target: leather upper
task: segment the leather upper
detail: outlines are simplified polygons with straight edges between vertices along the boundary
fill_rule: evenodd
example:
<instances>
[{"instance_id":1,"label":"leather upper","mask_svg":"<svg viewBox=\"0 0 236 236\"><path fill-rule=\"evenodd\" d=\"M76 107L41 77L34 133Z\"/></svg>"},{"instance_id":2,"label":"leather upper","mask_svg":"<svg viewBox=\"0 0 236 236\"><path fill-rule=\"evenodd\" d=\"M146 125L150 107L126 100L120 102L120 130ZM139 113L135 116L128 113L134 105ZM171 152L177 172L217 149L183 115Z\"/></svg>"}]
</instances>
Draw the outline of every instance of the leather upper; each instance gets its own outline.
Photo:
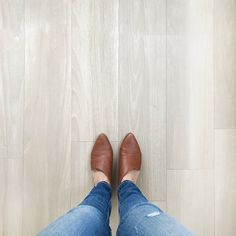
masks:
<instances>
[{"instance_id":1,"label":"leather upper","mask_svg":"<svg viewBox=\"0 0 236 236\"><path fill-rule=\"evenodd\" d=\"M120 147L119 166L119 182L121 182L123 178L128 172L128 171L135 170L140 170L141 168L141 151L138 143L135 137L132 133L128 133L130 134L127 134L122 143Z\"/></svg>"},{"instance_id":2,"label":"leather upper","mask_svg":"<svg viewBox=\"0 0 236 236\"><path fill-rule=\"evenodd\" d=\"M111 185L112 183L112 176L113 156L113 152L112 147L106 135L104 134L100 134L96 140L91 153L91 169L93 170L97 170L103 172L108 178Z\"/></svg>"}]
</instances>

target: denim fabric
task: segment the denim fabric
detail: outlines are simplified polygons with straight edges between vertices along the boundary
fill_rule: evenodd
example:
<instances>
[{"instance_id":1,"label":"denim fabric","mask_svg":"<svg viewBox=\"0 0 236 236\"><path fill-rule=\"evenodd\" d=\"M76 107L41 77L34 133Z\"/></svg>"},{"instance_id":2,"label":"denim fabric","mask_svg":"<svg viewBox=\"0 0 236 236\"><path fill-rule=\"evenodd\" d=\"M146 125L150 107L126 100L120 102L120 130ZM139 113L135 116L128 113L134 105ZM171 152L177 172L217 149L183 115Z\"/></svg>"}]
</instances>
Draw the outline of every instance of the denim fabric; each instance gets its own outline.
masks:
<instances>
[{"instance_id":1,"label":"denim fabric","mask_svg":"<svg viewBox=\"0 0 236 236\"><path fill-rule=\"evenodd\" d=\"M180 236L192 236L193 234L182 225L174 218L169 216L156 206L148 202L136 185L130 181L124 181L119 187L118 191L120 222L117 232L117 236Z\"/></svg>"},{"instance_id":2,"label":"denim fabric","mask_svg":"<svg viewBox=\"0 0 236 236\"><path fill-rule=\"evenodd\" d=\"M96 208L102 213L104 221L109 225L109 219L111 211L111 205L112 189L110 185L106 182L99 182L96 187L93 188L88 195L83 201L80 205L87 205L92 206Z\"/></svg>"},{"instance_id":3,"label":"denim fabric","mask_svg":"<svg viewBox=\"0 0 236 236\"><path fill-rule=\"evenodd\" d=\"M111 236L111 230L109 226L109 218L111 210L111 200L112 190L109 184L105 182L100 182L97 186L93 188L89 194L84 200L81 204L71 210L66 214L53 222L48 227L38 234L38 236Z\"/></svg>"},{"instance_id":4,"label":"denim fabric","mask_svg":"<svg viewBox=\"0 0 236 236\"><path fill-rule=\"evenodd\" d=\"M175 219L169 216L156 206L149 203L135 184L130 181L124 181L118 188L119 209L120 217L120 224L117 231L117 236L157 236L189 236L193 235ZM111 210L111 187L106 182L102 182L95 186L81 204L71 210L66 214L55 221L40 233L37 235L42 236L111 236L111 230L109 226L109 218Z\"/></svg>"},{"instance_id":5,"label":"denim fabric","mask_svg":"<svg viewBox=\"0 0 236 236\"><path fill-rule=\"evenodd\" d=\"M143 195L141 191L136 186L133 182L129 181L125 181L121 183L118 189L119 210L120 220L121 222L124 217L124 216L132 207L145 203L149 202L148 201Z\"/></svg>"}]
</instances>

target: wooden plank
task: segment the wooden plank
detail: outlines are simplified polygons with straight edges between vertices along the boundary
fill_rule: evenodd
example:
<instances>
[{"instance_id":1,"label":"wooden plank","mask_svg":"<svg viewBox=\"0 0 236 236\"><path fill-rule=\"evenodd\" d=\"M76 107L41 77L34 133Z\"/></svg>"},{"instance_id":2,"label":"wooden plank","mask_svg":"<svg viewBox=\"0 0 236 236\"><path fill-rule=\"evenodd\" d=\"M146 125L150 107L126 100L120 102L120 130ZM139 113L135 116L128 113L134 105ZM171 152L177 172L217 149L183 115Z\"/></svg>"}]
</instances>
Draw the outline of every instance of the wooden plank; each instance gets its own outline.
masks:
<instances>
[{"instance_id":1,"label":"wooden plank","mask_svg":"<svg viewBox=\"0 0 236 236\"><path fill-rule=\"evenodd\" d=\"M236 196L236 171L235 173L236 165L236 158L235 160L236 152L236 129L232 130L216 130L215 133L215 196L215 204L216 208L215 213L215 228L216 236L225 235L231 236L235 235L236 229L235 221L236 215L236 206L235 202Z\"/></svg>"},{"instance_id":2,"label":"wooden plank","mask_svg":"<svg viewBox=\"0 0 236 236\"><path fill-rule=\"evenodd\" d=\"M213 6L214 0L201 0L197 1L193 0L167 0L167 34L170 35L185 35L185 34L189 35L194 34L194 36L198 35L199 38L202 35L208 34L213 35Z\"/></svg>"},{"instance_id":3,"label":"wooden plank","mask_svg":"<svg viewBox=\"0 0 236 236\"><path fill-rule=\"evenodd\" d=\"M71 116L71 78L70 74L71 64L71 51L70 47L71 35L71 8L70 1L64 0L59 2L55 0L37 1L27 0L25 8L26 34L26 70L25 93L24 154L24 206L23 235L36 235L39 231L53 220L67 211L70 207L70 182Z\"/></svg>"},{"instance_id":4,"label":"wooden plank","mask_svg":"<svg viewBox=\"0 0 236 236\"><path fill-rule=\"evenodd\" d=\"M167 213L175 217L188 227L191 231L197 235L202 236L214 236L214 170L168 170L167 173Z\"/></svg>"},{"instance_id":5,"label":"wooden plank","mask_svg":"<svg viewBox=\"0 0 236 236\"><path fill-rule=\"evenodd\" d=\"M118 82L118 1L91 1L93 0L85 1L80 0L73 2L72 7L72 141L94 141L97 135L102 132L106 133L112 141L117 141L117 135L118 129L117 124Z\"/></svg>"},{"instance_id":6,"label":"wooden plank","mask_svg":"<svg viewBox=\"0 0 236 236\"><path fill-rule=\"evenodd\" d=\"M140 178L139 185L146 196L151 200L165 200L166 186L166 104L166 36L164 35L165 29L165 1L150 1L150 4L145 1L120 1L120 32L119 55L119 125L119 140L122 140L126 134L131 131L136 135L141 146L143 157L142 169ZM160 24L155 25L155 17L148 18L154 14L154 9L158 10L155 14L161 16ZM152 7L153 4L160 7Z\"/></svg>"},{"instance_id":7,"label":"wooden plank","mask_svg":"<svg viewBox=\"0 0 236 236\"><path fill-rule=\"evenodd\" d=\"M213 168L213 164L214 158L213 154L214 147L213 143L214 131L214 101L213 64L213 0L207 0L193 1L183 0L179 1L175 0L167 1L167 84L167 165L169 169L206 169Z\"/></svg>"},{"instance_id":8,"label":"wooden plank","mask_svg":"<svg viewBox=\"0 0 236 236\"><path fill-rule=\"evenodd\" d=\"M7 146L3 145L4 146L0 146L0 158L7 158L8 154L7 156Z\"/></svg>"},{"instance_id":9,"label":"wooden plank","mask_svg":"<svg viewBox=\"0 0 236 236\"><path fill-rule=\"evenodd\" d=\"M24 70L25 66L24 57L25 48L24 33L24 0L16 0L10 1L1 1L0 10L1 19L0 22L0 52L1 50L0 59L0 131L0 158L23 158L23 114L24 92Z\"/></svg>"},{"instance_id":10,"label":"wooden plank","mask_svg":"<svg viewBox=\"0 0 236 236\"><path fill-rule=\"evenodd\" d=\"M214 40L214 59L215 95L215 128L236 128L236 63L236 46L235 42L236 34L236 2L233 0L228 0L224 1L216 0L215 3L215 11Z\"/></svg>"},{"instance_id":11,"label":"wooden plank","mask_svg":"<svg viewBox=\"0 0 236 236\"><path fill-rule=\"evenodd\" d=\"M118 202L117 193L114 193L112 199L112 210L110 218L110 226L112 230L112 235L116 235L116 232L119 225L119 219L118 206Z\"/></svg>"},{"instance_id":12,"label":"wooden plank","mask_svg":"<svg viewBox=\"0 0 236 236\"><path fill-rule=\"evenodd\" d=\"M90 169L90 154L94 143L92 142L76 142L72 141L72 147L71 152L72 150L71 169L71 207L73 207L80 203L88 194L92 188L93 186L92 177Z\"/></svg>"},{"instance_id":13,"label":"wooden plank","mask_svg":"<svg viewBox=\"0 0 236 236\"><path fill-rule=\"evenodd\" d=\"M22 214L23 200L23 159L0 159L0 193L1 191L0 198L0 236L8 236L13 235L18 236L22 236L22 218L23 212Z\"/></svg>"},{"instance_id":14,"label":"wooden plank","mask_svg":"<svg viewBox=\"0 0 236 236\"><path fill-rule=\"evenodd\" d=\"M166 34L166 0L135 0L137 1L131 0L120 0L119 9L119 22L120 28L119 30L121 34L127 34L128 32L136 34L147 35L161 35Z\"/></svg>"}]
</instances>

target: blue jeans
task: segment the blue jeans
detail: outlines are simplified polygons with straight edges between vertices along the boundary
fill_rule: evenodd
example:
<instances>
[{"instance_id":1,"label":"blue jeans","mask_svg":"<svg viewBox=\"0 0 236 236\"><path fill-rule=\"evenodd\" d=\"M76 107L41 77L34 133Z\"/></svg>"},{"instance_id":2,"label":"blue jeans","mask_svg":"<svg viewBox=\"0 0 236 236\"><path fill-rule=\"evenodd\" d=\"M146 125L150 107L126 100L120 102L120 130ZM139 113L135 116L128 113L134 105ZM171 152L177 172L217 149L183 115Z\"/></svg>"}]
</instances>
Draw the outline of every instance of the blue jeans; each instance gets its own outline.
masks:
<instances>
[{"instance_id":1,"label":"blue jeans","mask_svg":"<svg viewBox=\"0 0 236 236\"><path fill-rule=\"evenodd\" d=\"M131 236L135 235L150 236L189 236L194 234L189 231L175 219L169 216L156 206L148 202L136 185L130 181L125 181L120 184L118 191L120 222L117 232L117 236ZM100 182L97 186L93 188L89 194L81 204L71 210L66 214L56 220L40 233L37 236L111 236L111 230L109 226L109 218L111 211L111 200L112 190L109 184L105 182Z\"/></svg>"}]
</instances>

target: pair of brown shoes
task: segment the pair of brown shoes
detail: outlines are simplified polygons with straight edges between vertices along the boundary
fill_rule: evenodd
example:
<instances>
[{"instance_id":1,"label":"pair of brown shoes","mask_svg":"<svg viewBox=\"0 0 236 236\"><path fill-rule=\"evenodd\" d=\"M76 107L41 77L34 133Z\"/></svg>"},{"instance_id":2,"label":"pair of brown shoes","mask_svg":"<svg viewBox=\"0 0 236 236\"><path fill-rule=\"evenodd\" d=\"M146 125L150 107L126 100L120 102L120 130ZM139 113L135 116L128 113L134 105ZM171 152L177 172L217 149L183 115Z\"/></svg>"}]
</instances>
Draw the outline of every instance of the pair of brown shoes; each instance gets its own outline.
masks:
<instances>
[{"instance_id":1,"label":"pair of brown shoes","mask_svg":"<svg viewBox=\"0 0 236 236\"><path fill-rule=\"evenodd\" d=\"M129 171L136 170L140 170L141 166L141 153L139 145L135 137L132 133L128 133L122 142L120 147L119 164L119 184L123 178ZM113 152L112 147L106 135L104 134L100 134L97 139L92 150L91 157L91 168L93 171L97 170L103 172L108 178L111 185L112 183L112 176L113 156Z\"/></svg>"}]
</instances>

